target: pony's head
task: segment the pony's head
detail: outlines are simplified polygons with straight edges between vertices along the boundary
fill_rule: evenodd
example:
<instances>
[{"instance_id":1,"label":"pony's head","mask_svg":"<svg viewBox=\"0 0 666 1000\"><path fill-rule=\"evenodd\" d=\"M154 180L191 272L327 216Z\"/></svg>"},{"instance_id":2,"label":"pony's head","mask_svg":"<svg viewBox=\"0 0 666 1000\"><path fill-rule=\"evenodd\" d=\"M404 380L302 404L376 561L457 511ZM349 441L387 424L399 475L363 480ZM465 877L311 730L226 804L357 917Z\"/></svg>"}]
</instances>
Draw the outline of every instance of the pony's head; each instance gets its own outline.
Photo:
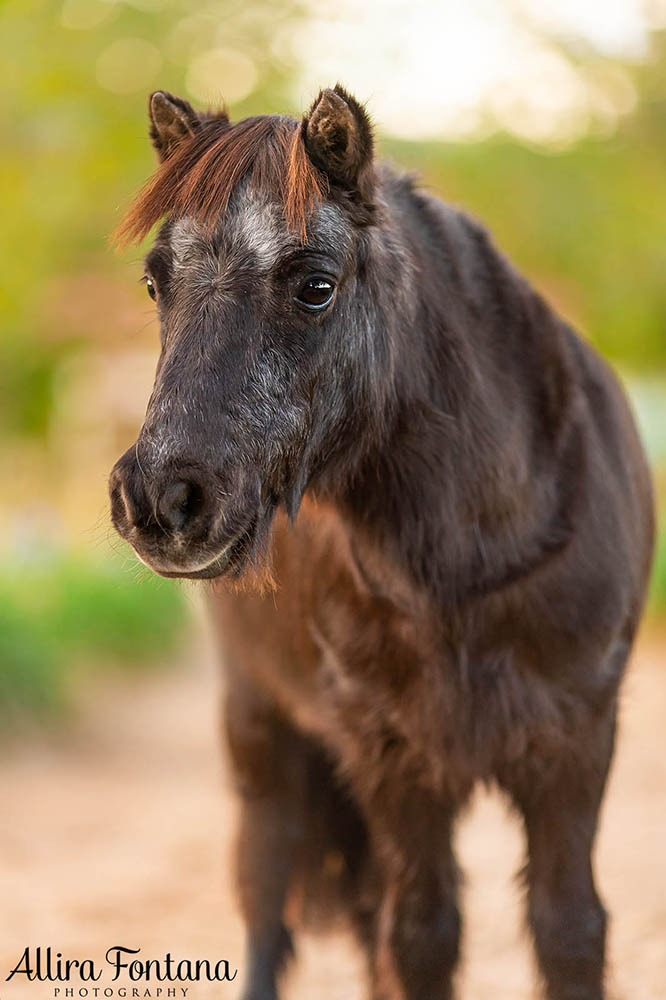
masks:
<instances>
[{"instance_id":1,"label":"pony's head","mask_svg":"<svg viewBox=\"0 0 666 1000\"><path fill-rule=\"evenodd\" d=\"M210 578L239 571L260 551L278 505L294 517L306 488L332 489L346 483L385 422L392 376L388 331L401 271L380 195L369 119L357 101L338 86L321 92L302 121L280 116L259 116L232 124L225 113L198 115L188 103L159 91L149 101L150 134L161 164L133 205L117 233L122 242L141 240L158 221L164 220L145 262L145 283L159 313L162 346L154 388L137 442L119 459L110 476L112 521L146 564L165 576Z\"/></svg>"}]
</instances>

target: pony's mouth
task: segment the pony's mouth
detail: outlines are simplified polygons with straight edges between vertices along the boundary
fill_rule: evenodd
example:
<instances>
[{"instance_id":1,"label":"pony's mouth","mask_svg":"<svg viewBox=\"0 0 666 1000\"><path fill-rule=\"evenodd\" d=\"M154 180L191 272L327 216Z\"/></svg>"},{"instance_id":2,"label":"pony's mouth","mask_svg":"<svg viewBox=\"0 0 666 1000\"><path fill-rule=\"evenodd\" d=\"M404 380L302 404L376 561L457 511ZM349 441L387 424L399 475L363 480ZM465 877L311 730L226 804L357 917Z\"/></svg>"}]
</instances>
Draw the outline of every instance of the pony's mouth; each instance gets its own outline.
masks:
<instances>
[{"instance_id":1,"label":"pony's mouth","mask_svg":"<svg viewBox=\"0 0 666 1000\"><path fill-rule=\"evenodd\" d=\"M165 578L198 580L203 579L213 579L226 575L236 575L240 573L253 546L256 527L256 518L249 525L230 540L223 547L204 564L191 567L166 566L149 560L137 553L142 562L157 574Z\"/></svg>"}]
</instances>

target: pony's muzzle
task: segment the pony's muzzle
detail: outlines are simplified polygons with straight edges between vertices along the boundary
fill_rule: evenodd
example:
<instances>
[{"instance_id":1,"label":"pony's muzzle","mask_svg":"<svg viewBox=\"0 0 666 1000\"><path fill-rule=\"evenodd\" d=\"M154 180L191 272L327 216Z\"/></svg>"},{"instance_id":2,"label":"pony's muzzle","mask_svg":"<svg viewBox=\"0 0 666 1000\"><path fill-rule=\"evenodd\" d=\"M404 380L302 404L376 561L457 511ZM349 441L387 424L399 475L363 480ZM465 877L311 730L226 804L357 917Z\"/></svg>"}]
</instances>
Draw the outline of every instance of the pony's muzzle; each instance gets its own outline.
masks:
<instances>
[{"instance_id":1,"label":"pony's muzzle","mask_svg":"<svg viewBox=\"0 0 666 1000\"><path fill-rule=\"evenodd\" d=\"M169 469L147 476L137 459L135 448L131 448L116 464L111 473L109 485L112 521L121 536L131 543L141 558L159 571L165 569L187 568L195 549L198 556L205 549L211 533L215 533L219 504L215 500L215 492L208 487L203 476L189 468L172 465Z\"/></svg>"}]
</instances>

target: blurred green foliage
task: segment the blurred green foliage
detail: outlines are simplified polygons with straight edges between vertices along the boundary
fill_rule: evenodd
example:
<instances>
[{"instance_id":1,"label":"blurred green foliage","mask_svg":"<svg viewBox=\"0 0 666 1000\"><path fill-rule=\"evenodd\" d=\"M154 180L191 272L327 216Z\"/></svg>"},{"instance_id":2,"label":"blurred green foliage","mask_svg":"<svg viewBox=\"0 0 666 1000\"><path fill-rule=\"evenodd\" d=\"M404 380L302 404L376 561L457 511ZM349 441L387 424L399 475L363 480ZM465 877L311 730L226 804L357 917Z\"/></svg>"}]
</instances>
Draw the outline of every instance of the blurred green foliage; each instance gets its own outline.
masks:
<instances>
[{"instance_id":1,"label":"blurred green foliage","mask_svg":"<svg viewBox=\"0 0 666 1000\"><path fill-rule=\"evenodd\" d=\"M110 554L103 561L63 552L49 554L43 561L28 564L8 563L0 571L0 713L6 720L24 712L48 712L61 707L66 700L68 678L82 663L87 668L118 663L131 668L160 662L176 649L186 620L186 606L180 589L171 582L147 575L138 581L118 557Z\"/></svg>"},{"instance_id":2,"label":"blurred green foliage","mask_svg":"<svg viewBox=\"0 0 666 1000\"><path fill-rule=\"evenodd\" d=\"M0 718L6 722L14 720L18 714L50 712L62 706L63 672L59 649L55 657L41 626L34 628L34 622L27 621L24 611L11 593L4 593L0 605Z\"/></svg>"},{"instance_id":3,"label":"blurred green foliage","mask_svg":"<svg viewBox=\"0 0 666 1000\"><path fill-rule=\"evenodd\" d=\"M663 615L666 610L666 531L663 525L664 520L662 516L662 527L657 537L657 544L655 554L655 560L651 584L649 608L655 614Z\"/></svg>"},{"instance_id":4,"label":"blurred green foliage","mask_svg":"<svg viewBox=\"0 0 666 1000\"><path fill-rule=\"evenodd\" d=\"M666 206L663 164L666 160L666 112L660 107L647 110L610 140L586 139L573 149L559 154L545 153L498 137L483 144L422 145L391 142L384 145L396 161L419 169L431 186L453 201L462 204L489 227L497 243L550 300L611 359L635 371L651 371L666 361Z\"/></svg>"}]
</instances>

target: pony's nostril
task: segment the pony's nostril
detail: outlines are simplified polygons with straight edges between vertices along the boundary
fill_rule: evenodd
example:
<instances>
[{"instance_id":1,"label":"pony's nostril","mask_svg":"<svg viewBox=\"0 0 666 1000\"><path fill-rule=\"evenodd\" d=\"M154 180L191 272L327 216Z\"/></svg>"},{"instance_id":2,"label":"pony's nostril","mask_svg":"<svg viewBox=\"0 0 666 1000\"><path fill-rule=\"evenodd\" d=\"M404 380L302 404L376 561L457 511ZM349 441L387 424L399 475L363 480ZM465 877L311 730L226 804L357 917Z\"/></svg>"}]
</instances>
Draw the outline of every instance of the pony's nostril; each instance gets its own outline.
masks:
<instances>
[{"instance_id":1,"label":"pony's nostril","mask_svg":"<svg viewBox=\"0 0 666 1000\"><path fill-rule=\"evenodd\" d=\"M167 486L160 499L159 506L160 522L163 528L172 531L181 531L202 511L204 504L204 494L202 488L195 482L183 480L176 480Z\"/></svg>"},{"instance_id":2,"label":"pony's nostril","mask_svg":"<svg viewBox=\"0 0 666 1000\"><path fill-rule=\"evenodd\" d=\"M113 473L111 478L110 487L111 515L115 525L120 531L122 526L129 527L137 523L139 516L136 496L134 497L127 477L121 469Z\"/></svg>"},{"instance_id":3,"label":"pony's nostril","mask_svg":"<svg viewBox=\"0 0 666 1000\"><path fill-rule=\"evenodd\" d=\"M113 495L112 500L122 511L128 523L131 524L136 520L136 511L129 497L128 493L124 484L120 483Z\"/></svg>"}]
</instances>

